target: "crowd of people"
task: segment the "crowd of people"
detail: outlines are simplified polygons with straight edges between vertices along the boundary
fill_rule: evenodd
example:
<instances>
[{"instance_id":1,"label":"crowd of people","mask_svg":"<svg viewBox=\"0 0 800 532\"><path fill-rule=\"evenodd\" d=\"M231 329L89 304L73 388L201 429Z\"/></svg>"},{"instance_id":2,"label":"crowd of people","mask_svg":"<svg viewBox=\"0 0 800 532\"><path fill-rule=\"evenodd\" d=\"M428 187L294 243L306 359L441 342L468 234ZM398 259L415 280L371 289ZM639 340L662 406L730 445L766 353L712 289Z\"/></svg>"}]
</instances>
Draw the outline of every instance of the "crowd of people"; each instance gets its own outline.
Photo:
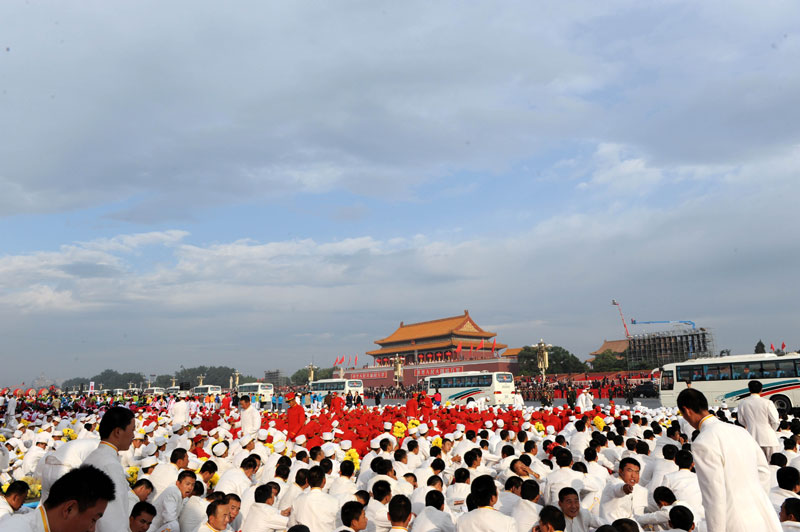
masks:
<instances>
[{"instance_id":1,"label":"crowd of people","mask_svg":"<svg viewBox=\"0 0 800 532\"><path fill-rule=\"evenodd\" d=\"M0 529L4 532L225 532L388 532L399 529L414 532L628 532L654 530L726 532L800 530L800 455L797 448L800 422L760 396L761 383L750 380L750 396L733 409L710 410L706 397L694 388L681 391L676 408L614 405L595 400L588 389L581 392L574 407L493 406L479 400L466 406L439 405L425 394L410 394L402 404L367 406L334 394L319 408L309 407L300 395L287 392L285 408L259 410L250 396L226 396L212 409L200 398L173 397L115 401L65 400L57 394L24 403L13 396L0 397L0 484Z\"/></svg>"}]
</instances>

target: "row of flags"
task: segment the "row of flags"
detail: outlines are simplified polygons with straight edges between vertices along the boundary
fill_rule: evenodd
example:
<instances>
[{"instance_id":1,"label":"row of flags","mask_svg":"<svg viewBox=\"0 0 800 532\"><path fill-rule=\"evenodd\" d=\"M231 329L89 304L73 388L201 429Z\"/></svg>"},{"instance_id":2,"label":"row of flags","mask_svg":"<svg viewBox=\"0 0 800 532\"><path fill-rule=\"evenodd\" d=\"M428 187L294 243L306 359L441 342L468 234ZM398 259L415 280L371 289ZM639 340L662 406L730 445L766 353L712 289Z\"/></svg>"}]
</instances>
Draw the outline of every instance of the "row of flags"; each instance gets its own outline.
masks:
<instances>
[{"instance_id":1,"label":"row of flags","mask_svg":"<svg viewBox=\"0 0 800 532\"><path fill-rule=\"evenodd\" d=\"M339 367L344 365L346 359L347 361L347 367L351 367L351 360L353 361L352 365L355 366L357 365L358 355L356 354L353 360L350 355L343 355L340 357L335 358L334 367Z\"/></svg>"},{"instance_id":2,"label":"row of flags","mask_svg":"<svg viewBox=\"0 0 800 532\"><path fill-rule=\"evenodd\" d=\"M353 360L350 355L344 355L335 358L334 367L340 367L347 361L347 367L351 367L351 360L353 361L352 366L356 367L358 359L358 355L356 354ZM485 340L482 338L477 347L473 346L470 346L470 354L475 350L480 350L485 348ZM459 355L462 351L463 347L463 343L460 341L455 351ZM496 347L496 338L494 338L491 348L492 348L492 355L495 355Z\"/></svg>"},{"instance_id":3,"label":"row of flags","mask_svg":"<svg viewBox=\"0 0 800 532\"><path fill-rule=\"evenodd\" d=\"M774 344L771 343L770 346L770 351L774 353L776 349L775 348ZM782 342L781 347L781 351L785 351L786 347L786 343L784 342Z\"/></svg>"}]
</instances>

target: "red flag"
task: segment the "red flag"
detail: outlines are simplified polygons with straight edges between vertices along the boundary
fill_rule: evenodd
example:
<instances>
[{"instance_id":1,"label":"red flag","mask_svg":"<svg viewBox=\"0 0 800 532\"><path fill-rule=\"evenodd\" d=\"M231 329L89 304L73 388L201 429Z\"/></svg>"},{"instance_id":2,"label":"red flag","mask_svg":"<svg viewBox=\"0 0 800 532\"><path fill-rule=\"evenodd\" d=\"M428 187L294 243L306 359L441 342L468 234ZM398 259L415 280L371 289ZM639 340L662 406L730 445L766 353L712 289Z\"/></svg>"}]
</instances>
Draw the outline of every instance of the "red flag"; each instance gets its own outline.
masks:
<instances>
[{"instance_id":1,"label":"red flag","mask_svg":"<svg viewBox=\"0 0 800 532\"><path fill-rule=\"evenodd\" d=\"M347 364L349 368L350 365L351 357L352 356L348 355L348 360Z\"/></svg>"},{"instance_id":2,"label":"red flag","mask_svg":"<svg viewBox=\"0 0 800 532\"><path fill-rule=\"evenodd\" d=\"M477 348L477 350L480 350L484 348L484 339L481 339L481 340Z\"/></svg>"},{"instance_id":3,"label":"red flag","mask_svg":"<svg viewBox=\"0 0 800 532\"><path fill-rule=\"evenodd\" d=\"M782 351L785 350L786 346L785 342L786 341L782 342L781 349Z\"/></svg>"},{"instance_id":4,"label":"red flag","mask_svg":"<svg viewBox=\"0 0 800 532\"><path fill-rule=\"evenodd\" d=\"M771 342L770 347L770 351L773 352L775 351L774 343L773 345Z\"/></svg>"},{"instance_id":5,"label":"red flag","mask_svg":"<svg viewBox=\"0 0 800 532\"><path fill-rule=\"evenodd\" d=\"M462 342L460 341L455 351L456 351L456 353L460 354L462 350Z\"/></svg>"},{"instance_id":6,"label":"red flag","mask_svg":"<svg viewBox=\"0 0 800 532\"><path fill-rule=\"evenodd\" d=\"M496 338L493 339L492 350L492 354L494 355L496 348Z\"/></svg>"},{"instance_id":7,"label":"red flag","mask_svg":"<svg viewBox=\"0 0 800 532\"><path fill-rule=\"evenodd\" d=\"M470 348L470 354L472 354L473 353L474 345L471 345Z\"/></svg>"},{"instance_id":8,"label":"red flag","mask_svg":"<svg viewBox=\"0 0 800 532\"><path fill-rule=\"evenodd\" d=\"M358 355L355 355L354 367L358 366L357 365Z\"/></svg>"}]
</instances>

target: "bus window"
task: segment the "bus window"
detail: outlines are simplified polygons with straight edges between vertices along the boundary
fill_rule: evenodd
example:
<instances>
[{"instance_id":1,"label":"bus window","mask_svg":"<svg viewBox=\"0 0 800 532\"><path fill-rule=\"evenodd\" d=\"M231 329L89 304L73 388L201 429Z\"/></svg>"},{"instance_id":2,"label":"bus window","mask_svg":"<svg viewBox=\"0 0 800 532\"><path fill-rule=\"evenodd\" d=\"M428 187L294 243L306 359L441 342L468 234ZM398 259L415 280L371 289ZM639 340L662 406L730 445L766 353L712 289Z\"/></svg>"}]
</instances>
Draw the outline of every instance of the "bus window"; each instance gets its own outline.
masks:
<instances>
[{"instance_id":1,"label":"bus window","mask_svg":"<svg viewBox=\"0 0 800 532\"><path fill-rule=\"evenodd\" d=\"M453 386L453 378L451 377L447 377L442 380L442 387L447 388L452 388Z\"/></svg>"},{"instance_id":2,"label":"bus window","mask_svg":"<svg viewBox=\"0 0 800 532\"><path fill-rule=\"evenodd\" d=\"M762 364L762 378L777 378L777 362L769 361L764 361Z\"/></svg>"},{"instance_id":3,"label":"bus window","mask_svg":"<svg viewBox=\"0 0 800 532\"><path fill-rule=\"evenodd\" d=\"M731 368L729 364L710 364L705 366L705 379L709 381L716 380L729 380L731 373Z\"/></svg>"},{"instance_id":4,"label":"bus window","mask_svg":"<svg viewBox=\"0 0 800 532\"><path fill-rule=\"evenodd\" d=\"M662 372L661 387L662 390L673 390L674 386L674 381L673 372L670 370L666 370Z\"/></svg>"},{"instance_id":5,"label":"bus window","mask_svg":"<svg viewBox=\"0 0 800 532\"><path fill-rule=\"evenodd\" d=\"M743 363L733 364L733 379L753 379L762 378L761 366L761 362L750 362L748 363Z\"/></svg>"},{"instance_id":6,"label":"bus window","mask_svg":"<svg viewBox=\"0 0 800 532\"><path fill-rule=\"evenodd\" d=\"M486 387L491 386L491 375L484 375L480 377L480 380L479 385L483 387Z\"/></svg>"},{"instance_id":7,"label":"bus window","mask_svg":"<svg viewBox=\"0 0 800 532\"><path fill-rule=\"evenodd\" d=\"M796 377L797 375L795 369L794 361L779 361L775 363L777 368L775 378Z\"/></svg>"},{"instance_id":8,"label":"bus window","mask_svg":"<svg viewBox=\"0 0 800 532\"><path fill-rule=\"evenodd\" d=\"M513 378L511 374L505 373L498 373L495 377L497 382L500 383L509 383L513 382Z\"/></svg>"},{"instance_id":9,"label":"bus window","mask_svg":"<svg viewBox=\"0 0 800 532\"><path fill-rule=\"evenodd\" d=\"M692 381L702 381L706 380L704 374L703 366L693 366L692 369Z\"/></svg>"},{"instance_id":10,"label":"bus window","mask_svg":"<svg viewBox=\"0 0 800 532\"><path fill-rule=\"evenodd\" d=\"M691 381L704 380L703 375L702 366L678 366L677 370L677 374L678 380L682 382Z\"/></svg>"}]
</instances>

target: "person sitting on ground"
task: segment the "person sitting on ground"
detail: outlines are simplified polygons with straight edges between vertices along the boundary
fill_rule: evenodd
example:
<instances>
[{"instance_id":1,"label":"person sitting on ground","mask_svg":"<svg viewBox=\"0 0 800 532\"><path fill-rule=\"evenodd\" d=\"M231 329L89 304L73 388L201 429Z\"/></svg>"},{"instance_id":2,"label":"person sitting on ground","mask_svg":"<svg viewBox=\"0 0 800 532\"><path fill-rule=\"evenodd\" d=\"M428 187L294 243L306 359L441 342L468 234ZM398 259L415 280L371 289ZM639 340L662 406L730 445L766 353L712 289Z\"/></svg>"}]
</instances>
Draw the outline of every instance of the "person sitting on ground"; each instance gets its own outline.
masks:
<instances>
[{"instance_id":1,"label":"person sitting on ground","mask_svg":"<svg viewBox=\"0 0 800 532\"><path fill-rule=\"evenodd\" d=\"M784 532L793 531L800 531L800 499L792 498L787 498L781 506L779 517L781 522L782 528Z\"/></svg>"},{"instance_id":2,"label":"person sitting on ground","mask_svg":"<svg viewBox=\"0 0 800 532\"><path fill-rule=\"evenodd\" d=\"M156 515L156 508L148 502L144 501L140 501L133 505L133 506L129 520L129 526L130 532L147 532L151 525Z\"/></svg>"},{"instance_id":3,"label":"person sitting on ground","mask_svg":"<svg viewBox=\"0 0 800 532\"><path fill-rule=\"evenodd\" d=\"M18 480L9 484L5 491L0 498L0 520L9 515L24 513L28 512L22 509L25 508L23 505L28 496L29 486L25 481Z\"/></svg>"},{"instance_id":4,"label":"person sitting on ground","mask_svg":"<svg viewBox=\"0 0 800 532\"><path fill-rule=\"evenodd\" d=\"M388 504L388 517L391 524L391 530L402 531L407 531L409 523L412 517L411 506L410 500L404 495L395 495Z\"/></svg>"},{"instance_id":5,"label":"person sitting on ground","mask_svg":"<svg viewBox=\"0 0 800 532\"><path fill-rule=\"evenodd\" d=\"M349 501L342 506L341 513L341 518L343 525L341 528L337 529L337 532L359 532L367 528L367 519L364 505L356 501Z\"/></svg>"},{"instance_id":6,"label":"person sitting on ground","mask_svg":"<svg viewBox=\"0 0 800 532\"><path fill-rule=\"evenodd\" d=\"M426 506L420 514L415 517L412 528L412 532L455 532L455 524L449 514L445 512L445 497L440 491L432 490L427 493L425 497Z\"/></svg>"},{"instance_id":7,"label":"person sitting on ground","mask_svg":"<svg viewBox=\"0 0 800 532\"><path fill-rule=\"evenodd\" d=\"M684 531L688 532L695 529L694 516L690 509L684 506L675 506L670 511L670 517L669 524L670 528L679 531Z\"/></svg>"},{"instance_id":8,"label":"person sitting on ground","mask_svg":"<svg viewBox=\"0 0 800 532\"><path fill-rule=\"evenodd\" d=\"M539 514L539 522L534 529L534 532L557 532L565 530L566 526L564 515L561 510L560 510L554 506L545 506Z\"/></svg>"}]
</instances>

